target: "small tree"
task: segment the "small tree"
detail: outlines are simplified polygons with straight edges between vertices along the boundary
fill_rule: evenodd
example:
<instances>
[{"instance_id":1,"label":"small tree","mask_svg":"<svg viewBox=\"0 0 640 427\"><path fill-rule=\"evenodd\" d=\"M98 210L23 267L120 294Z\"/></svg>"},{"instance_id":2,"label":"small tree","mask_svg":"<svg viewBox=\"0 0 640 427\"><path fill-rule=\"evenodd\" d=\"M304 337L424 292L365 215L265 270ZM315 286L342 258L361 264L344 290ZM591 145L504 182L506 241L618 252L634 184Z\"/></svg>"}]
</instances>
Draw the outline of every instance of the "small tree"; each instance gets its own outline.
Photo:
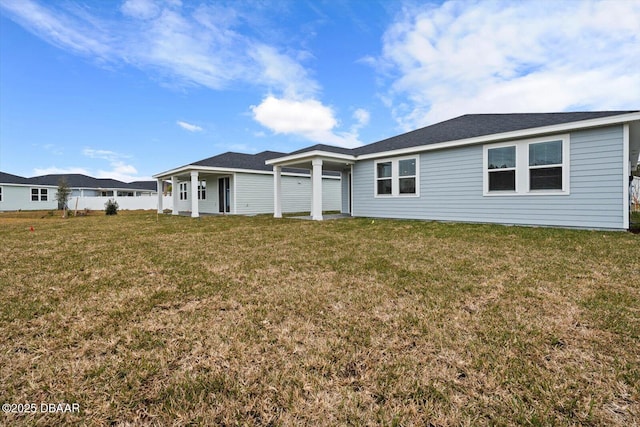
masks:
<instances>
[{"instance_id":1,"label":"small tree","mask_svg":"<svg viewBox=\"0 0 640 427\"><path fill-rule=\"evenodd\" d=\"M105 214L108 215L116 215L119 207L117 202L111 199L109 199L105 204Z\"/></svg>"},{"instance_id":2,"label":"small tree","mask_svg":"<svg viewBox=\"0 0 640 427\"><path fill-rule=\"evenodd\" d=\"M63 218L66 218L67 210L67 203L69 199L71 194L71 190L68 183L65 178L61 178L58 182L58 186L57 190L56 199L58 202L58 209L63 211Z\"/></svg>"}]
</instances>

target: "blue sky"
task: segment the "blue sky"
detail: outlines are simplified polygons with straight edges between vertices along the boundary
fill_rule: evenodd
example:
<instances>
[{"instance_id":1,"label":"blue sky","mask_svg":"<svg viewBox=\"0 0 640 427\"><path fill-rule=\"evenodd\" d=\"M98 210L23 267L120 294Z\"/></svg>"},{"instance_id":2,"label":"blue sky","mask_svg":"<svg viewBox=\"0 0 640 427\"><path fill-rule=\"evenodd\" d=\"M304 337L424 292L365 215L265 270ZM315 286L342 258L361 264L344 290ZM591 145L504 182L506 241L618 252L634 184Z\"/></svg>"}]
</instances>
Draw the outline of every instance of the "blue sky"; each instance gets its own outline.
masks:
<instances>
[{"instance_id":1,"label":"blue sky","mask_svg":"<svg viewBox=\"0 0 640 427\"><path fill-rule=\"evenodd\" d=\"M577 1L453 1L435 2L355 0L302 1L213 1L181 0L71 1L0 0L0 171L26 176L50 173L78 173L124 180L146 179L159 172L227 151L254 153L266 150L291 151L318 143L352 147L372 142L467 113L639 109L640 103L640 5L639 0Z\"/></svg>"}]
</instances>

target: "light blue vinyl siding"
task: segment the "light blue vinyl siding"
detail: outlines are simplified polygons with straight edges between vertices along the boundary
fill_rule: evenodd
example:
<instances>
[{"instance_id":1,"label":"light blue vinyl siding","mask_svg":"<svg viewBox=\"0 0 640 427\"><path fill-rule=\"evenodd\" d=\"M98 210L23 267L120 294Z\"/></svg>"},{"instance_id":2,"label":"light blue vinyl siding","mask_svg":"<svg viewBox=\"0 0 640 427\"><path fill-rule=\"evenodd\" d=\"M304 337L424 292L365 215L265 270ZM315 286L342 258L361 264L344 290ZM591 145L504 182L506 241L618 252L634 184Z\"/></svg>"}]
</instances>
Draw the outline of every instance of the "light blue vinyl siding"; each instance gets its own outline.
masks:
<instances>
[{"instance_id":1,"label":"light blue vinyl siding","mask_svg":"<svg viewBox=\"0 0 640 427\"><path fill-rule=\"evenodd\" d=\"M236 213L243 214L273 213L274 199L273 193L274 179L272 174L253 174L237 173L236 178L237 185L236 192L237 202ZM281 175L282 193L282 209L284 213L309 211L311 203L311 182L309 177ZM340 180L332 178L323 178L322 186L323 200L323 210L339 210L341 206Z\"/></svg>"},{"instance_id":2,"label":"light blue vinyl siding","mask_svg":"<svg viewBox=\"0 0 640 427\"><path fill-rule=\"evenodd\" d=\"M56 197L57 191L57 187L30 186L7 184L0 184L2 188L2 199L0 202L0 211L35 210L54 210L58 208ZM48 190L47 201L31 201L31 188L45 188Z\"/></svg>"},{"instance_id":3,"label":"light blue vinyl siding","mask_svg":"<svg viewBox=\"0 0 640 427\"><path fill-rule=\"evenodd\" d=\"M425 152L420 153L420 197L412 198L392 197L388 198L374 197L374 160L357 162L354 168L354 216L362 216L453 221L592 228L623 229L623 126L608 127L574 132L570 134L569 150L570 174L570 195L483 196L483 145L478 145Z\"/></svg>"}]
</instances>

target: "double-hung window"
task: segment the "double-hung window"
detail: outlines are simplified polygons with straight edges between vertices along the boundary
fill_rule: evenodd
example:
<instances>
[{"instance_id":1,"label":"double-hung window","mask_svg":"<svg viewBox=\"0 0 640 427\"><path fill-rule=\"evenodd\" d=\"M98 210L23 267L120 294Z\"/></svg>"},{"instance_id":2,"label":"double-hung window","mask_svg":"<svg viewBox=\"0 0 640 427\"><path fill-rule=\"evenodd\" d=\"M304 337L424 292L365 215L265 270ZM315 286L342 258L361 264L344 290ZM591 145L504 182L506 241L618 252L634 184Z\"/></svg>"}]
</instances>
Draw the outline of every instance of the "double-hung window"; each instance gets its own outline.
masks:
<instances>
[{"instance_id":1,"label":"double-hung window","mask_svg":"<svg viewBox=\"0 0 640 427\"><path fill-rule=\"evenodd\" d=\"M34 201L47 201L48 199L48 189L40 188L32 188L31 191L31 200Z\"/></svg>"},{"instance_id":2,"label":"double-hung window","mask_svg":"<svg viewBox=\"0 0 640 427\"><path fill-rule=\"evenodd\" d=\"M484 195L569 195L569 164L568 160L569 146L569 134L560 136L539 138L505 143L484 145Z\"/></svg>"},{"instance_id":3,"label":"double-hung window","mask_svg":"<svg viewBox=\"0 0 640 427\"><path fill-rule=\"evenodd\" d=\"M528 160L529 168L529 186L530 190L563 190L563 149L562 140L551 141L529 144L529 156Z\"/></svg>"},{"instance_id":4,"label":"double-hung window","mask_svg":"<svg viewBox=\"0 0 640 427\"><path fill-rule=\"evenodd\" d=\"M180 183L179 184L179 200L187 200L187 182L182 182Z\"/></svg>"},{"instance_id":5,"label":"double-hung window","mask_svg":"<svg viewBox=\"0 0 640 427\"><path fill-rule=\"evenodd\" d=\"M392 195L392 161L386 161L384 162L378 162L376 165L376 176L377 188L376 195Z\"/></svg>"},{"instance_id":6,"label":"double-hung window","mask_svg":"<svg viewBox=\"0 0 640 427\"><path fill-rule=\"evenodd\" d=\"M418 169L419 167L418 156L412 157L380 160L375 162L375 197L396 196L419 196L418 181Z\"/></svg>"},{"instance_id":7,"label":"double-hung window","mask_svg":"<svg viewBox=\"0 0 640 427\"><path fill-rule=\"evenodd\" d=\"M204 181L199 181L198 186L198 200L206 200L206 181L202 180Z\"/></svg>"},{"instance_id":8,"label":"double-hung window","mask_svg":"<svg viewBox=\"0 0 640 427\"><path fill-rule=\"evenodd\" d=\"M488 189L490 192L497 191L516 191L516 146L506 146L504 147L489 148L487 151L488 163Z\"/></svg>"}]
</instances>

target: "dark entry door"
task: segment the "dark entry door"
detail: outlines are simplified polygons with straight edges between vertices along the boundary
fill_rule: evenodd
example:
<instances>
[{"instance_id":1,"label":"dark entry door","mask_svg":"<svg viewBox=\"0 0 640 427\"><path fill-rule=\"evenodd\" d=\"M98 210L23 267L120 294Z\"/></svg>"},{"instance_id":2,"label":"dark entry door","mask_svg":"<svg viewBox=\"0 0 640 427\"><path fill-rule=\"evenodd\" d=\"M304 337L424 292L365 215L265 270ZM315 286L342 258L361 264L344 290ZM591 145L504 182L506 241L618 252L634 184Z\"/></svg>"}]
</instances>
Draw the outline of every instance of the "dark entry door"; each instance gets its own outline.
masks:
<instances>
[{"instance_id":1,"label":"dark entry door","mask_svg":"<svg viewBox=\"0 0 640 427\"><path fill-rule=\"evenodd\" d=\"M219 208L219 213L230 213L230 182L229 177L218 178Z\"/></svg>"}]
</instances>

